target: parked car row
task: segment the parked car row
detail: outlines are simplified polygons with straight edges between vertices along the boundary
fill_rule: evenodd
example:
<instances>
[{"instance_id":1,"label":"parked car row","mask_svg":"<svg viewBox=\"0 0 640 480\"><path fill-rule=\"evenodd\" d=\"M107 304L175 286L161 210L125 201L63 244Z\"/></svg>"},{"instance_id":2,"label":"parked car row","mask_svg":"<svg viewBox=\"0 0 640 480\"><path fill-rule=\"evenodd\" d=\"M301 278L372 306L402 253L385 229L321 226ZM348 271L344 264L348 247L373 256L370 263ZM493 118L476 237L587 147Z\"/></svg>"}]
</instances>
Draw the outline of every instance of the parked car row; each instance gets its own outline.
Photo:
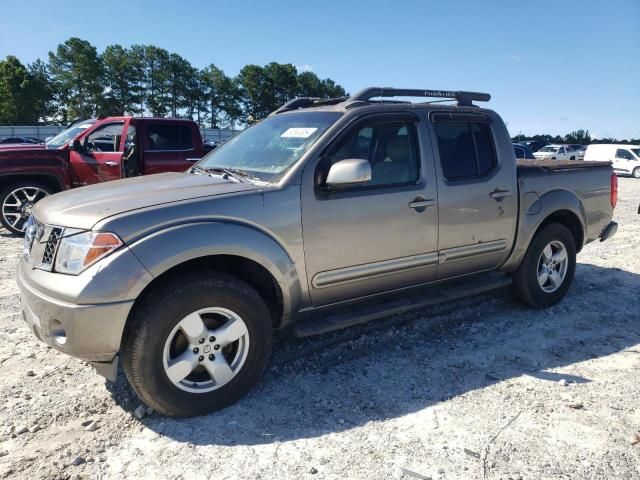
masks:
<instances>
[{"instance_id":1,"label":"parked car row","mask_svg":"<svg viewBox=\"0 0 640 480\"><path fill-rule=\"evenodd\" d=\"M19 137L7 137L0 139L0 145L19 144L40 144L44 143L44 141L35 137L27 136L23 136Z\"/></svg>"}]
</instances>

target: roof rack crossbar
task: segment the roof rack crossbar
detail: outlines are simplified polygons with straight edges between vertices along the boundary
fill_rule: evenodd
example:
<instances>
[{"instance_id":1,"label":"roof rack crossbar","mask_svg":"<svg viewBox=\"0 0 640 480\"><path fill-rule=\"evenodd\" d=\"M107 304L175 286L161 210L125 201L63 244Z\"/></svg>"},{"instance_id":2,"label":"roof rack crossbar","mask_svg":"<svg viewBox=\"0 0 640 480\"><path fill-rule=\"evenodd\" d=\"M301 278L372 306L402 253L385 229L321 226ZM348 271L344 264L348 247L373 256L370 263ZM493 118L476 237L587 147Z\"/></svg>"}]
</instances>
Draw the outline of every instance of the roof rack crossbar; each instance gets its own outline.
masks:
<instances>
[{"instance_id":1,"label":"roof rack crossbar","mask_svg":"<svg viewBox=\"0 0 640 480\"><path fill-rule=\"evenodd\" d=\"M344 96L344 97L327 98L313 97L296 97L283 105L271 113L270 116L285 112L302 108L307 108L320 105L333 105L347 100L349 97Z\"/></svg>"},{"instance_id":2,"label":"roof rack crossbar","mask_svg":"<svg viewBox=\"0 0 640 480\"><path fill-rule=\"evenodd\" d=\"M489 93L458 91L432 90L420 89L399 89L387 87L370 87L362 90L353 95L349 99L350 102L362 101L366 102L377 97L426 97L445 98L456 99L459 106L472 106L472 101L489 101L491 97Z\"/></svg>"}]
</instances>

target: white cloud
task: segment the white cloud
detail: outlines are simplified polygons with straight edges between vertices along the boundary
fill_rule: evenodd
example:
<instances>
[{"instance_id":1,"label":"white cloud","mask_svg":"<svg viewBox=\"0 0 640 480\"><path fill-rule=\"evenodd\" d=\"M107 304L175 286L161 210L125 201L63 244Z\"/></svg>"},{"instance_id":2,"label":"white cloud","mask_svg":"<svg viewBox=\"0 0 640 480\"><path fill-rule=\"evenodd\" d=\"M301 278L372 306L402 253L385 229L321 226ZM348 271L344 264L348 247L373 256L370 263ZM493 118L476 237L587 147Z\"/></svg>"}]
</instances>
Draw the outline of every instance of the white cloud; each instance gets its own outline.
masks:
<instances>
[{"instance_id":1,"label":"white cloud","mask_svg":"<svg viewBox=\"0 0 640 480\"><path fill-rule=\"evenodd\" d=\"M301 72L309 72L313 71L313 66L308 64L304 64L300 65L296 65L296 69Z\"/></svg>"},{"instance_id":2,"label":"white cloud","mask_svg":"<svg viewBox=\"0 0 640 480\"><path fill-rule=\"evenodd\" d=\"M516 54L511 54L507 56L507 60L512 63L520 63L522 59L520 55Z\"/></svg>"}]
</instances>

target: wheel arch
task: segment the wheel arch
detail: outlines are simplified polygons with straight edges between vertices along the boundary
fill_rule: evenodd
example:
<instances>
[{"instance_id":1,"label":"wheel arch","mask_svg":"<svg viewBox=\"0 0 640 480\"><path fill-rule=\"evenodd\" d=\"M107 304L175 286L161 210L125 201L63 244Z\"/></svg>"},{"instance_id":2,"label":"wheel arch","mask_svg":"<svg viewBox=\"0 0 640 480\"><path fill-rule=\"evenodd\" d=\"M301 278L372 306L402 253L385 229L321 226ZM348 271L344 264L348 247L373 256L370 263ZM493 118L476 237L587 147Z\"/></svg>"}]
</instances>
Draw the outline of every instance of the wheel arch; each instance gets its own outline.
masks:
<instances>
[{"instance_id":1,"label":"wheel arch","mask_svg":"<svg viewBox=\"0 0 640 480\"><path fill-rule=\"evenodd\" d=\"M43 185L51 189L53 194L63 190L64 190L64 184L62 180L54 174L48 173L18 173L16 174L8 174L0 175L0 190L2 190L13 184L15 184L32 181Z\"/></svg>"},{"instance_id":2,"label":"wheel arch","mask_svg":"<svg viewBox=\"0 0 640 480\"><path fill-rule=\"evenodd\" d=\"M585 243L587 237L586 226L586 213L580 199L572 192L566 190L558 189L548 192L538 197L529 205L521 205L521 209L516 240L511 254L500 270L511 273L517 269L525 254L532 240L541 229L552 223L558 223L568 227L575 241L576 247L576 252L580 252Z\"/></svg>"},{"instance_id":3,"label":"wheel arch","mask_svg":"<svg viewBox=\"0 0 640 480\"><path fill-rule=\"evenodd\" d=\"M147 292L164 282L170 281L180 274L190 271L221 271L234 276L248 283L262 295L270 310L274 328L279 328L288 324L293 314L298 310L302 294L297 272L293 261L281 245L268 235L249 226L219 222L208 222L177 226L155 233L136 242L129 246L132 252L148 270L153 278L136 297L130 316L135 312L135 307Z\"/></svg>"}]
</instances>

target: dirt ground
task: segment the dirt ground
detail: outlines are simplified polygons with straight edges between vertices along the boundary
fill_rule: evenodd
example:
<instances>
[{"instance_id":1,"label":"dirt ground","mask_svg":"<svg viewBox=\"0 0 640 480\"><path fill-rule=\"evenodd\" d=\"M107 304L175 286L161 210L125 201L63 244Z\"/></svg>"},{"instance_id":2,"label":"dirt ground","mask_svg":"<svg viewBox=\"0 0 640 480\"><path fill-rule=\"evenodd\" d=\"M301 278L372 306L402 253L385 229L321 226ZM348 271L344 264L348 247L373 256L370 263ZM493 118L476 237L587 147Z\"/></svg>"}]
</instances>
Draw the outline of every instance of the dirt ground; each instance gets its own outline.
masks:
<instances>
[{"instance_id":1,"label":"dirt ground","mask_svg":"<svg viewBox=\"0 0 640 480\"><path fill-rule=\"evenodd\" d=\"M640 215L640 180L620 179L620 201L614 217L621 226L612 241L589 244L580 255L575 281L564 302L546 311L532 311L511 301L504 291L389 318L372 324L304 340L277 335L271 367L256 389L237 405L206 417L176 420L149 414L138 420L134 414L139 405L121 373L116 385L109 385L87 365L51 350L33 337L22 320L14 272L22 241L3 232L0 237L0 478L302 479L552 479L640 479Z\"/></svg>"}]
</instances>

